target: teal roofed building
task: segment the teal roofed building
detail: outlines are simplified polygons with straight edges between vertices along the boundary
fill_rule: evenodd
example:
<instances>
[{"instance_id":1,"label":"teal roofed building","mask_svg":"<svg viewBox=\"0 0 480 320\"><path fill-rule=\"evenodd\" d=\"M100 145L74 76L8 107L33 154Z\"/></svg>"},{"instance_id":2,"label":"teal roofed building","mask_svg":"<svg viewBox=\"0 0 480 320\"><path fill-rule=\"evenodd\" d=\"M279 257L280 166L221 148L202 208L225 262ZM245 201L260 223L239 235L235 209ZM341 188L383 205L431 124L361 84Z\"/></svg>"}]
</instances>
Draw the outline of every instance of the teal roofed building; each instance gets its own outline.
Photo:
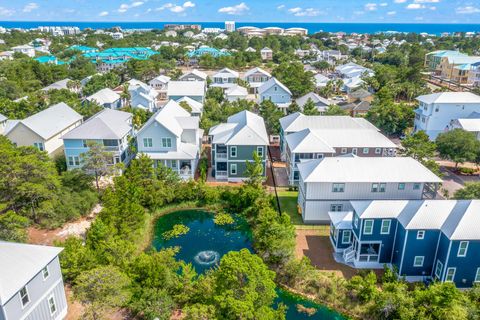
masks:
<instances>
[{"instance_id":1,"label":"teal roofed building","mask_svg":"<svg viewBox=\"0 0 480 320\"><path fill-rule=\"evenodd\" d=\"M426 54L425 57L425 61L424 65L431 71L436 71L438 68L440 64L442 58L447 57L467 57L467 55L458 51L450 50L438 50Z\"/></svg>"},{"instance_id":2,"label":"teal roofed building","mask_svg":"<svg viewBox=\"0 0 480 320\"><path fill-rule=\"evenodd\" d=\"M58 65L63 65L67 63L67 62L62 61L58 60L55 56L51 55L49 56L42 56L34 58L34 60L38 61L39 63L44 64L48 63Z\"/></svg>"},{"instance_id":3,"label":"teal roofed building","mask_svg":"<svg viewBox=\"0 0 480 320\"><path fill-rule=\"evenodd\" d=\"M100 52L91 52L83 54L83 56L90 59L92 63L96 64L98 72L107 72L117 67L121 66L131 59L140 60L147 60L152 56L159 53L147 47L128 47L126 48L111 48L104 50Z\"/></svg>"},{"instance_id":4,"label":"teal roofed building","mask_svg":"<svg viewBox=\"0 0 480 320\"><path fill-rule=\"evenodd\" d=\"M98 49L93 47L86 46L80 45L72 45L66 50L77 50L83 53L91 53L98 52Z\"/></svg>"},{"instance_id":5,"label":"teal roofed building","mask_svg":"<svg viewBox=\"0 0 480 320\"><path fill-rule=\"evenodd\" d=\"M221 51L215 48L207 47L201 47L201 48L191 51L186 54L188 58L195 58L208 54L214 57L226 56L230 56L231 55L229 52Z\"/></svg>"}]
</instances>

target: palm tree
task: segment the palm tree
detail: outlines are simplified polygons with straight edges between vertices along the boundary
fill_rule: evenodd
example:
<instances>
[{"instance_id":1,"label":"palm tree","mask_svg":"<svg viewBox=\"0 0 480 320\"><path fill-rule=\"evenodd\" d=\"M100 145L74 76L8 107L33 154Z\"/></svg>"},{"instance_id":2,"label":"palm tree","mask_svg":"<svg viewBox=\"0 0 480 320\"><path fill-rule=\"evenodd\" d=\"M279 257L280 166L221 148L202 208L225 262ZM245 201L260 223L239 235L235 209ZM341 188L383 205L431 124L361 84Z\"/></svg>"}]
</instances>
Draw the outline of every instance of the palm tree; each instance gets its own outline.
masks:
<instances>
[{"instance_id":1,"label":"palm tree","mask_svg":"<svg viewBox=\"0 0 480 320\"><path fill-rule=\"evenodd\" d=\"M68 89L73 91L77 93L81 87L81 82L78 80L69 80L67 83L67 87Z\"/></svg>"},{"instance_id":2,"label":"palm tree","mask_svg":"<svg viewBox=\"0 0 480 320\"><path fill-rule=\"evenodd\" d=\"M122 100L122 105L126 107L127 106L129 105L130 97L129 87L129 83L127 82L123 84L123 89L121 94L120 95L120 96Z\"/></svg>"}]
</instances>

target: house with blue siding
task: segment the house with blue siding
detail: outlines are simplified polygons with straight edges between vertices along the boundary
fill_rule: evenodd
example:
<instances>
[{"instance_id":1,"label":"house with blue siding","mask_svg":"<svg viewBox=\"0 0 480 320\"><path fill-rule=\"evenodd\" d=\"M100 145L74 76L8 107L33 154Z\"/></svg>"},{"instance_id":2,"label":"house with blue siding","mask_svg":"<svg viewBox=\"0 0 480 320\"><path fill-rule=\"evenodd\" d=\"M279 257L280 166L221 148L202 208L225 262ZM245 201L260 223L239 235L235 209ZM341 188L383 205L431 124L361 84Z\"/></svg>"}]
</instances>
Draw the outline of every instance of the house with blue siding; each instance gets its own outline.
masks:
<instances>
[{"instance_id":1,"label":"house with blue siding","mask_svg":"<svg viewBox=\"0 0 480 320\"><path fill-rule=\"evenodd\" d=\"M264 70L258 67L256 67L245 72L244 77L243 75L243 80L249 83L249 89L250 93L255 94L259 93L258 92L258 88L264 84L266 82L272 77L271 74Z\"/></svg>"},{"instance_id":2,"label":"house with blue siding","mask_svg":"<svg viewBox=\"0 0 480 320\"><path fill-rule=\"evenodd\" d=\"M228 68L224 68L212 76L213 81L210 86L213 87L219 87L225 90L235 85L237 82L239 78L239 73L236 71L232 70Z\"/></svg>"},{"instance_id":3,"label":"house with blue siding","mask_svg":"<svg viewBox=\"0 0 480 320\"><path fill-rule=\"evenodd\" d=\"M122 107L122 101L120 95L116 92L109 88L104 88L89 96L85 98L85 103L95 103L105 108L114 109L118 109Z\"/></svg>"},{"instance_id":4,"label":"house with blue siding","mask_svg":"<svg viewBox=\"0 0 480 320\"><path fill-rule=\"evenodd\" d=\"M212 175L218 180L227 180L233 182L244 181L247 177L246 161L253 161L254 152L262 158L263 166L263 175L266 176L267 149L269 142L263 118L249 111L245 110L228 117L227 122L215 126L210 129L209 134L211 142Z\"/></svg>"},{"instance_id":5,"label":"house with blue siding","mask_svg":"<svg viewBox=\"0 0 480 320\"><path fill-rule=\"evenodd\" d=\"M372 201L351 201L352 210L340 212L329 212L331 223L330 239L335 252L334 256L336 260L356 268L382 268L386 265L394 269L399 276L409 281L430 281L453 282L458 288L468 288L480 282L480 233L477 227L480 220L480 200L374 200Z\"/></svg>"},{"instance_id":6,"label":"house with blue siding","mask_svg":"<svg viewBox=\"0 0 480 320\"><path fill-rule=\"evenodd\" d=\"M201 143L203 132L199 127L199 116L193 116L175 101L171 99L166 105L152 116L139 131L137 135L137 145L138 153L142 153L153 159L155 167L162 166L167 167L179 174L180 178L186 180L195 178L194 177L200 155Z\"/></svg>"},{"instance_id":7,"label":"house with blue siding","mask_svg":"<svg viewBox=\"0 0 480 320\"><path fill-rule=\"evenodd\" d=\"M130 147L130 139L134 134L132 123L132 114L121 111L109 109L104 109L87 120L81 125L62 136L68 171L82 167L82 155L88 151L90 143L97 143L103 146L112 155L111 164L113 165L119 163L128 164L134 155Z\"/></svg>"},{"instance_id":8,"label":"house with blue siding","mask_svg":"<svg viewBox=\"0 0 480 320\"><path fill-rule=\"evenodd\" d=\"M286 112L286 108L290 105L292 98L292 93L287 87L274 77L272 77L258 88L258 103L261 103L262 101L269 100L276 104L278 107Z\"/></svg>"},{"instance_id":9,"label":"house with blue siding","mask_svg":"<svg viewBox=\"0 0 480 320\"><path fill-rule=\"evenodd\" d=\"M29 319L45 319L60 320L67 317L67 303L59 260L58 256L63 249L62 248L0 241L0 320Z\"/></svg>"}]
</instances>

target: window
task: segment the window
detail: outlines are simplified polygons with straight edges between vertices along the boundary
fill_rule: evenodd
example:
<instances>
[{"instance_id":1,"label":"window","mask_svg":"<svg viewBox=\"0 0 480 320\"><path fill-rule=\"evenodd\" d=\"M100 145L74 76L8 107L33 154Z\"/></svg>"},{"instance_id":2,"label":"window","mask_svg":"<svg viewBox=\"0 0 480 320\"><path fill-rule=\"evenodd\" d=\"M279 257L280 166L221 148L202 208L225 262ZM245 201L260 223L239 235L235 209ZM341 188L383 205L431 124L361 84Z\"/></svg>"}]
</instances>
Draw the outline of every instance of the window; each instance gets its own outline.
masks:
<instances>
[{"instance_id":1,"label":"window","mask_svg":"<svg viewBox=\"0 0 480 320\"><path fill-rule=\"evenodd\" d=\"M477 268L475 277L474 282L480 282L480 267L478 268Z\"/></svg>"},{"instance_id":2,"label":"window","mask_svg":"<svg viewBox=\"0 0 480 320\"><path fill-rule=\"evenodd\" d=\"M332 188L332 192L337 193L339 193L344 192L345 184L343 183L333 183Z\"/></svg>"},{"instance_id":3,"label":"window","mask_svg":"<svg viewBox=\"0 0 480 320\"><path fill-rule=\"evenodd\" d=\"M79 157L77 156L68 156L68 162L69 166L79 166L80 164Z\"/></svg>"},{"instance_id":4,"label":"window","mask_svg":"<svg viewBox=\"0 0 480 320\"><path fill-rule=\"evenodd\" d=\"M57 310L54 297L53 294L50 298L49 296L48 303L51 315L53 315Z\"/></svg>"},{"instance_id":5,"label":"window","mask_svg":"<svg viewBox=\"0 0 480 320\"><path fill-rule=\"evenodd\" d=\"M232 146L231 148L230 146L230 157L237 157L237 148L236 146Z\"/></svg>"},{"instance_id":6,"label":"window","mask_svg":"<svg viewBox=\"0 0 480 320\"><path fill-rule=\"evenodd\" d=\"M425 233L425 231L423 230L418 230L417 233L416 239L420 240L424 239Z\"/></svg>"},{"instance_id":7,"label":"window","mask_svg":"<svg viewBox=\"0 0 480 320\"><path fill-rule=\"evenodd\" d=\"M381 148L376 148L375 150L375 154L381 154Z\"/></svg>"},{"instance_id":8,"label":"window","mask_svg":"<svg viewBox=\"0 0 480 320\"><path fill-rule=\"evenodd\" d=\"M461 241L459 245L458 251L457 253L457 257L465 257L467 255L467 251L469 243L468 241Z\"/></svg>"},{"instance_id":9,"label":"window","mask_svg":"<svg viewBox=\"0 0 480 320\"><path fill-rule=\"evenodd\" d=\"M388 234L390 233L391 221L390 219L384 219L383 221L382 219L381 230L381 234Z\"/></svg>"},{"instance_id":10,"label":"window","mask_svg":"<svg viewBox=\"0 0 480 320\"><path fill-rule=\"evenodd\" d=\"M364 223L363 234L367 235L371 235L373 232L373 230L374 220L365 220Z\"/></svg>"},{"instance_id":11,"label":"window","mask_svg":"<svg viewBox=\"0 0 480 320\"><path fill-rule=\"evenodd\" d=\"M38 150L42 151L46 150L44 148L44 144L41 142L35 142L34 145Z\"/></svg>"},{"instance_id":12,"label":"window","mask_svg":"<svg viewBox=\"0 0 480 320\"><path fill-rule=\"evenodd\" d=\"M363 154L368 154L369 152L369 148L363 148Z\"/></svg>"},{"instance_id":13,"label":"window","mask_svg":"<svg viewBox=\"0 0 480 320\"><path fill-rule=\"evenodd\" d=\"M441 278L442 268L443 270L443 265L441 261L439 260L438 259L435 267L435 273L434 273L437 278L439 279Z\"/></svg>"},{"instance_id":14,"label":"window","mask_svg":"<svg viewBox=\"0 0 480 320\"><path fill-rule=\"evenodd\" d=\"M237 175L237 164L231 164L230 167L230 174L233 175Z\"/></svg>"},{"instance_id":15,"label":"window","mask_svg":"<svg viewBox=\"0 0 480 320\"><path fill-rule=\"evenodd\" d=\"M448 268L447 271L445 279L445 282L453 282L454 280L455 275L456 271L456 268L452 267L450 268Z\"/></svg>"},{"instance_id":16,"label":"window","mask_svg":"<svg viewBox=\"0 0 480 320\"><path fill-rule=\"evenodd\" d=\"M354 216L354 227L357 228L358 226L359 219L357 215L355 213Z\"/></svg>"},{"instance_id":17,"label":"window","mask_svg":"<svg viewBox=\"0 0 480 320\"><path fill-rule=\"evenodd\" d=\"M420 183L414 183L413 188L413 190L419 190L421 185Z\"/></svg>"},{"instance_id":18,"label":"window","mask_svg":"<svg viewBox=\"0 0 480 320\"><path fill-rule=\"evenodd\" d=\"M353 148L352 150L352 154L357 155L357 148Z\"/></svg>"},{"instance_id":19,"label":"window","mask_svg":"<svg viewBox=\"0 0 480 320\"><path fill-rule=\"evenodd\" d=\"M172 146L172 142L171 138L162 138L162 147L165 148L171 148Z\"/></svg>"},{"instance_id":20,"label":"window","mask_svg":"<svg viewBox=\"0 0 480 320\"><path fill-rule=\"evenodd\" d=\"M149 148L153 147L153 142L152 138L143 138L143 144L145 148Z\"/></svg>"},{"instance_id":21,"label":"window","mask_svg":"<svg viewBox=\"0 0 480 320\"><path fill-rule=\"evenodd\" d=\"M347 148L342 148L341 151L342 154L346 154L347 152Z\"/></svg>"},{"instance_id":22,"label":"window","mask_svg":"<svg viewBox=\"0 0 480 320\"><path fill-rule=\"evenodd\" d=\"M26 286L21 289L20 290L19 292L22 304L23 308L24 307L30 302L28 293L27 288Z\"/></svg>"},{"instance_id":23,"label":"window","mask_svg":"<svg viewBox=\"0 0 480 320\"><path fill-rule=\"evenodd\" d=\"M333 212L341 212L343 208L343 205L341 204L332 204L330 207L330 211Z\"/></svg>"},{"instance_id":24,"label":"window","mask_svg":"<svg viewBox=\"0 0 480 320\"><path fill-rule=\"evenodd\" d=\"M48 266L46 266L42 271L43 279L45 280L49 277L49 273Z\"/></svg>"},{"instance_id":25,"label":"window","mask_svg":"<svg viewBox=\"0 0 480 320\"><path fill-rule=\"evenodd\" d=\"M424 261L424 256L415 256L414 261L414 267L423 267Z\"/></svg>"},{"instance_id":26,"label":"window","mask_svg":"<svg viewBox=\"0 0 480 320\"><path fill-rule=\"evenodd\" d=\"M344 230L342 236L342 244L349 244L351 241L351 231L349 230Z\"/></svg>"},{"instance_id":27,"label":"window","mask_svg":"<svg viewBox=\"0 0 480 320\"><path fill-rule=\"evenodd\" d=\"M379 187L378 183L372 183L371 192L375 192L374 193L378 192Z\"/></svg>"},{"instance_id":28,"label":"window","mask_svg":"<svg viewBox=\"0 0 480 320\"><path fill-rule=\"evenodd\" d=\"M262 147L257 147L257 154L258 156L263 158L264 150L264 148Z\"/></svg>"},{"instance_id":29,"label":"window","mask_svg":"<svg viewBox=\"0 0 480 320\"><path fill-rule=\"evenodd\" d=\"M379 186L379 192L384 193L386 190L386 184L384 183L380 183Z\"/></svg>"},{"instance_id":30,"label":"window","mask_svg":"<svg viewBox=\"0 0 480 320\"><path fill-rule=\"evenodd\" d=\"M398 190L405 190L405 183L399 183L398 186Z\"/></svg>"}]
</instances>

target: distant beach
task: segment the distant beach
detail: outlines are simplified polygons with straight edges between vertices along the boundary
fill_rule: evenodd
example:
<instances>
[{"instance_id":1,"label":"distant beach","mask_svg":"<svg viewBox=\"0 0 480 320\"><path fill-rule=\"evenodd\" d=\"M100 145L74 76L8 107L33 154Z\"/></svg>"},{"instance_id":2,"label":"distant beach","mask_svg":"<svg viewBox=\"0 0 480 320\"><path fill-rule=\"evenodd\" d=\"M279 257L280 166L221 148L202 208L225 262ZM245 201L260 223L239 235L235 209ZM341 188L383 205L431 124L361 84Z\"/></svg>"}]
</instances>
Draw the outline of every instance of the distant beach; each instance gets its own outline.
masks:
<instances>
[{"instance_id":1,"label":"distant beach","mask_svg":"<svg viewBox=\"0 0 480 320\"><path fill-rule=\"evenodd\" d=\"M299 27L307 29L311 34L321 31L330 32L363 33L372 34L382 32L407 32L424 33L439 35L444 32L452 33L455 32L480 32L480 24L433 24L411 23L309 23L259 22L236 22L236 27L249 26L253 26L261 28L272 26L286 28ZM39 26L76 26L82 29L88 28L97 29L103 29L115 27L120 27L123 29L163 29L165 24L199 24L204 28L224 28L224 22L78 22L46 21L0 21L0 26L7 28L22 28L26 29L35 28Z\"/></svg>"}]
</instances>

